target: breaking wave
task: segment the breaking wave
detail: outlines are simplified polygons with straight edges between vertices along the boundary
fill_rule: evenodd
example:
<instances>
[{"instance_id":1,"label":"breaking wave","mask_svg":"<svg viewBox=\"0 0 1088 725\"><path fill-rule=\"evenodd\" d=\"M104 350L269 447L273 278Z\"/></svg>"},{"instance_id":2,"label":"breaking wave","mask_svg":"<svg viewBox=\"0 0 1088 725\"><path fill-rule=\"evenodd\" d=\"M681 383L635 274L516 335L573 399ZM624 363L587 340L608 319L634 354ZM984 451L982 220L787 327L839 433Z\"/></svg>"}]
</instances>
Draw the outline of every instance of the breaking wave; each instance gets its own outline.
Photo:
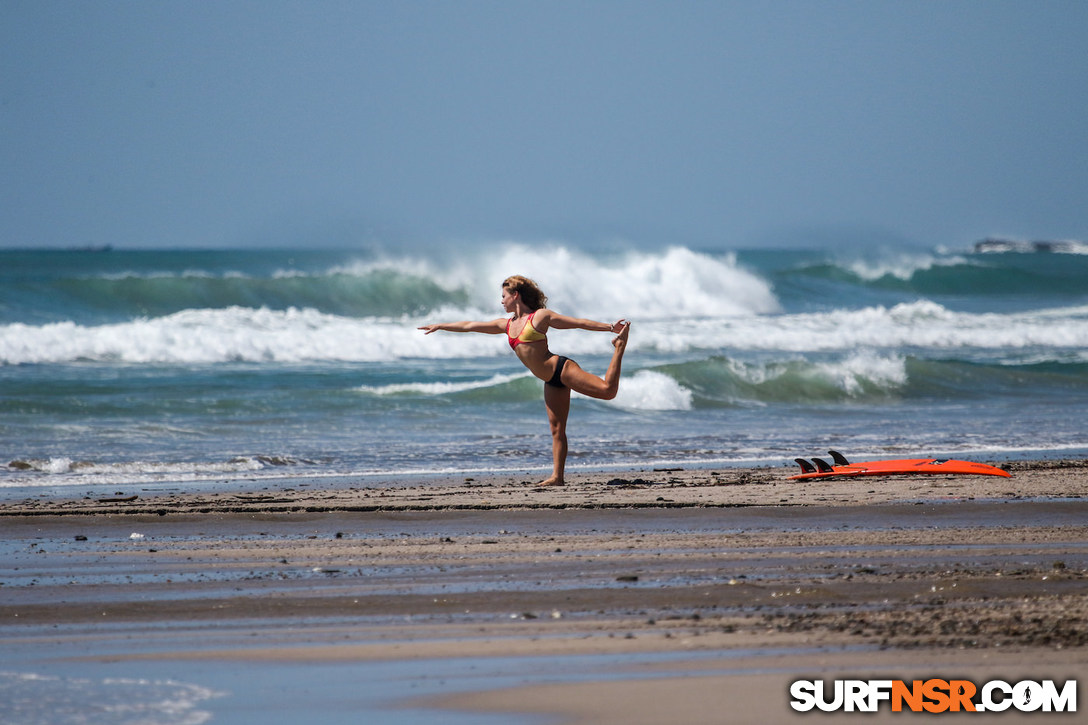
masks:
<instances>
[{"instance_id":1,"label":"breaking wave","mask_svg":"<svg viewBox=\"0 0 1088 725\"><path fill-rule=\"evenodd\" d=\"M0 326L0 362L7 365L53 363L106 362L168 364L354 362L382 362L410 358L446 359L491 357L510 354L501 336L443 333L425 336L416 328L433 317L354 318L295 308L280 310L233 307L220 310L188 310L164 317L93 326L64 322L33 326L21 323ZM1007 314L955 312L930 301L893 306L798 314L677 317L662 321L628 316L634 321L630 349L671 353L718 350L812 352L914 348L938 350L988 351L1060 360L1088 358L1088 306ZM609 354L608 336L552 330L552 348L573 355ZM449 319L460 319L470 311L446 310Z\"/></svg>"}]
</instances>

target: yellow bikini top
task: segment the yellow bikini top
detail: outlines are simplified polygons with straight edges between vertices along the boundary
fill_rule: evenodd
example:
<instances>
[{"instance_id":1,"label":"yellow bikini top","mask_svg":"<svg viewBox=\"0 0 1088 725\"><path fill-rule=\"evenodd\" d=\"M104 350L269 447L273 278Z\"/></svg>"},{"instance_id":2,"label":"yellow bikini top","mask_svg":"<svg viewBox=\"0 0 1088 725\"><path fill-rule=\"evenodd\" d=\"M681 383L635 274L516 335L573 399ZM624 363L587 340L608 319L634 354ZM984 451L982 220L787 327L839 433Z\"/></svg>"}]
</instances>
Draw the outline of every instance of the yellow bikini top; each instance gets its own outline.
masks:
<instances>
[{"instance_id":1,"label":"yellow bikini top","mask_svg":"<svg viewBox=\"0 0 1088 725\"><path fill-rule=\"evenodd\" d=\"M532 325L532 318L536 311L529 314L523 327L519 335L516 337L511 336L509 332L511 319L507 319L506 331L511 349L516 348L518 344L535 342L547 339L545 334L538 332Z\"/></svg>"}]
</instances>

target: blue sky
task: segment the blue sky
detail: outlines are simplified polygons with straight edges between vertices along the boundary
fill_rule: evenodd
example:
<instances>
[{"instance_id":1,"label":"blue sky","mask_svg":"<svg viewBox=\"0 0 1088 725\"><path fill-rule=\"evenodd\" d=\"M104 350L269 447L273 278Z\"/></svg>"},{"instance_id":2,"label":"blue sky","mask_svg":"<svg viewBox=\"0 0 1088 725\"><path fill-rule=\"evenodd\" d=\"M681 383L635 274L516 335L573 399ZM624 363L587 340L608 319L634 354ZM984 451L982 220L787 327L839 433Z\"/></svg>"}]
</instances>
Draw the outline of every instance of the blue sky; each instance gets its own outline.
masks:
<instances>
[{"instance_id":1,"label":"blue sky","mask_svg":"<svg viewBox=\"0 0 1088 725\"><path fill-rule=\"evenodd\" d=\"M859 230L924 245L965 245L987 235L1088 239L1088 3L1078 1L961 1L691 2L597 1L167 2L7 0L0 5L0 247L111 245L122 247L234 247L264 244L424 244L539 239L727 248L776 243L827 230Z\"/></svg>"}]
</instances>

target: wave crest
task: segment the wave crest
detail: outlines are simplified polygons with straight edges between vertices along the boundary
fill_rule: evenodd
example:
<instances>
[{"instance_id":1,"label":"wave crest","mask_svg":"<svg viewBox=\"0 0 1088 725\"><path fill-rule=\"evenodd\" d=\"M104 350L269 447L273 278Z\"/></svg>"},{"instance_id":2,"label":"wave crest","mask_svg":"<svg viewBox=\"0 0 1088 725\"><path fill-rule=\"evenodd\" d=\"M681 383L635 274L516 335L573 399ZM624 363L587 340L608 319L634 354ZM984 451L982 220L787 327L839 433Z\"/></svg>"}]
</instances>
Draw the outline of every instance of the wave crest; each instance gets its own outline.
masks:
<instances>
[{"instance_id":1,"label":"wave crest","mask_svg":"<svg viewBox=\"0 0 1088 725\"><path fill-rule=\"evenodd\" d=\"M33 326L24 324L0 325L0 364L105 362L183 364L246 363L387 362L407 358L442 359L490 358L510 354L501 336L445 333L424 336L416 327L425 321L408 317L359 319L326 314L313 309L270 310L233 307L222 310L188 310L165 317L89 327L69 322ZM803 314L635 321L629 350L681 353L695 351L759 351L809 353L845 351L917 349L997 352L1006 357L1029 355L1038 360L1088 359L1088 307L1037 311L1011 314L953 312L934 302L923 301L901 305ZM612 351L604 335L557 329L550 334L552 349L572 356L609 355Z\"/></svg>"},{"instance_id":2,"label":"wave crest","mask_svg":"<svg viewBox=\"0 0 1088 725\"><path fill-rule=\"evenodd\" d=\"M860 352L839 359L815 362L800 359L784 360L747 361L718 356L698 361L668 366L662 370L681 386L691 391L699 407L775 403L823 403L887 399L901 394L908 382L906 360L903 356Z\"/></svg>"},{"instance_id":3,"label":"wave crest","mask_svg":"<svg viewBox=\"0 0 1088 725\"><path fill-rule=\"evenodd\" d=\"M492 277L500 280L513 273L522 273L534 278L550 296L553 306L565 313L608 320L622 316L642 320L658 320L679 317L716 317L779 312L780 307L769 283L755 274L738 267L734 255L712 256L675 246L659 253L630 253L600 259L562 247L540 249L514 246L491 261Z\"/></svg>"}]
</instances>

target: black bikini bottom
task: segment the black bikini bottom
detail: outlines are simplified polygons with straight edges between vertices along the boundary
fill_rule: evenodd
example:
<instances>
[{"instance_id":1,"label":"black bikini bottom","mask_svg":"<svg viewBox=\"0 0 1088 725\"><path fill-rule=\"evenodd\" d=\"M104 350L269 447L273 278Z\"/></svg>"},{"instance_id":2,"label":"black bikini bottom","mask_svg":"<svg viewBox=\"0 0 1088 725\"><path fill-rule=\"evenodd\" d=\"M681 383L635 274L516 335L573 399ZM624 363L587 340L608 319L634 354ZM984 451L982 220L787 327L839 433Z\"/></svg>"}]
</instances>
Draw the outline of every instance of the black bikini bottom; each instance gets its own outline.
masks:
<instances>
[{"instance_id":1,"label":"black bikini bottom","mask_svg":"<svg viewBox=\"0 0 1088 725\"><path fill-rule=\"evenodd\" d=\"M557 363L553 377L544 384L559 388L567 387L561 382L561 376L563 369L569 358L562 356L557 356Z\"/></svg>"}]
</instances>

